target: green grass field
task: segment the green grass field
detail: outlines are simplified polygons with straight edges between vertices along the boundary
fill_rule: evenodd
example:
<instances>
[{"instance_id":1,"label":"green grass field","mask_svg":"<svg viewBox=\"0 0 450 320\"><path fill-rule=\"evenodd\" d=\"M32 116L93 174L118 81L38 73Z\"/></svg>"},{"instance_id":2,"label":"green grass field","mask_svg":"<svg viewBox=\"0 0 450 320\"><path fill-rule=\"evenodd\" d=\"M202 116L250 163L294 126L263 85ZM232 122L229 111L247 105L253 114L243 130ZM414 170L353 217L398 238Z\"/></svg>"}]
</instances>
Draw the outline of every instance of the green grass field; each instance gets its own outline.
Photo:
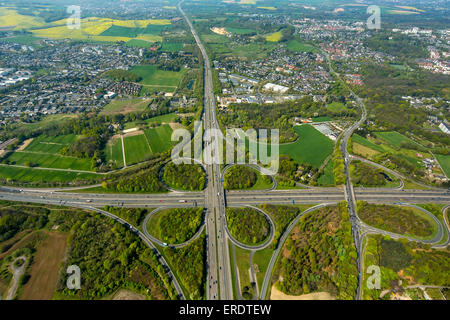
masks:
<instances>
[{"instance_id":1,"label":"green grass field","mask_svg":"<svg viewBox=\"0 0 450 320\"><path fill-rule=\"evenodd\" d=\"M20 152L14 152L8 155L5 159L9 160L10 164L23 165L32 164L32 166L36 166L46 168L50 168L67 169L74 170L91 171L91 163L90 159L84 159L72 157L68 157L60 155L48 154L22 151Z\"/></svg>"},{"instance_id":2,"label":"green grass field","mask_svg":"<svg viewBox=\"0 0 450 320\"><path fill-rule=\"evenodd\" d=\"M177 117L178 116L174 113L168 113L170 114L166 114L154 117L151 118L146 120L147 123L155 123L159 124L164 123L173 123Z\"/></svg>"},{"instance_id":3,"label":"green grass field","mask_svg":"<svg viewBox=\"0 0 450 320\"><path fill-rule=\"evenodd\" d=\"M315 123L322 122L326 122L331 121L333 120L329 117L325 116L321 117L312 118L312 121Z\"/></svg>"},{"instance_id":4,"label":"green grass field","mask_svg":"<svg viewBox=\"0 0 450 320\"><path fill-rule=\"evenodd\" d=\"M163 42L161 48L162 51L169 52L177 52L183 49L183 43L171 42Z\"/></svg>"},{"instance_id":5,"label":"green grass field","mask_svg":"<svg viewBox=\"0 0 450 320\"><path fill-rule=\"evenodd\" d=\"M152 153L160 153L169 150L173 143L171 140L172 130L169 125L166 124L155 128L145 130L145 135L150 145Z\"/></svg>"},{"instance_id":6,"label":"green grass field","mask_svg":"<svg viewBox=\"0 0 450 320\"><path fill-rule=\"evenodd\" d=\"M343 103L337 102L333 101L335 102L333 102L327 106L327 109L333 112L337 113L345 111L347 109L346 107Z\"/></svg>"},{"instance_id":7,"label":"green grass field","mask_svg":"<svg viewBox=\"0 0 450 320\"><path fill-rule=\"evenodd\" d=\"M144 40L134 39L130 39L132 40L127 41L125 45L128 46L133 47L144 48L148 48L152 46L153 45L151 42Z\"/></svg>"},{"instance_id":8,"label":"green grass field","mask_svg":"<svg viewBox=\"0 0 450 320\"><path fill-rule=\"evenodd\" d=\"M240 28L226 27L226 30L231 33L242 35L249 34L256 32L254 29L242 28Z\"/></svg>"},{"instance_id":9,"label":"green grass field","mask_svg":"<svg viewBox=\"0 0 450 320\"><path fill-rule=\"evenodd\" d=\"M299 41L295 40L289 40L291 41L287 42L287 49L294 52L318 52L318 50L316 48L311 45L304 42Z\"/></svg>"},{"instance_id":10,"label":"green grass field","mask_svg":"<svg viewBox=\"0 0 450 320\"><path fill-rule=\"evenodd\" d=\"M136 99L114 100L107 104L100 113L102 115L107 115L118 114L120 113L125 114L133 112L141 112L145 110L151 100L146 99L137 98Z\"/></svg>"},{"instance_id":11,"label":"green grass field","mask_svg":"<svg viewBox=\"0 0 450 320\"><path fill-rule=\"evenodd\" d=\"M330 160L324 168L324 173L319 177L317 181L319 186L333 186L335 185L334 181L334 177L333 170L334 164L332 160Z\"/></svg>"},{"instance_id":12,"label":"green grass field","mask_svg":"<svg viewBox=\"0 0 450 320\"><path fill-rule=\"evenodd\" d=\"M397 148L401 148L403 142L404 143L410 143L416 145L423 151L426 149L411 139L397 132L391 132L377 132L376 135L378 137L385 141L389 144Z\"/></svg>"},{"instance_id":13,"label":"green grass field","mask_svg":"<svg viewBox=\"0 0 450 320\"><path fill-rule=\"evenodd\" d=\"M306 163L318 168L328 156L332 153L334 145L333 141L321 133L312 126L310 125L303 125L299 126L295 126L294 130L300 138L294 143L280 145L280 154L288 155L298 163L301 164Z\"/></svg>"},{"instance_id":14,"label":"green grass field","mask_svg":"<svg viewBox=\"0 0 450 320\"><path fill-rule=\"evenodd\" d=\"M387 151L383 148L383 147L372 142L362 137L357 134L353 134L352 137L352 141L374 150L383 153Z\"/></svg>"},{"instance_id":15,"label":"green grass field","mask_svg":"<svg viewBox=\"0 0 450 320\"><path fill-rule=\"evenodd\" d=\"M110 162L115 164L117 168L123 167L124 163L123 162L122 141L119 137L108 142L104 150L106 162L110 163Z\"/></svg>"},{"instance_id":16,"label":"green grass field","mask_svg":"<svg viewBox=\"0 0 450 320\"><path fill-rule=\"evenodd\" d=\"M125 148L125 156L127 165L131 165L145 161L152 153L150 149L145 134L140 134L142 135L130 136L124 138Z\"/></svg>"},{"instance_id":17,"label":"green grass field","mask_svg":"<svg viewBox=\"0 0 450 320\"><path fill-rule=\"evenodd\" d=\"M257 42L252 42L252 43L241 45L236 46L232 48L232 54L237 57L241 57L249 59L261 59L267 57L269 53L273 51L276 47L278 43L270 42L261 43Z\"/></svg>"},{"instance_id":18,"label":"green grass field","mask_svg":"<svg viewBox=\"0 0 450 320\"><path fill-rule=\"evenodd\" d=\"M32 168L21 168L9 166L0 165L0 179L10 179L14 181L29 182L72 182L76 180L89 180L94 179L100 177L100 174L91 173L81 173L66 171L62 171L48 170Z\"/></svg>"},{"instance_id":19,"label":"green grass field","mask_svg":"<svg viewBox=\"0 0 450 320\"><path fill-rule=\"evenodd\" d=\"M450 156L448 155L441 155L437 154L435 155L438 161L445 173L447 177L450 177Z\"/></svg>"},{"instance_id":20,"label":"green grass field","mask_svg":"<svg viewBox=\"0 0 450 320\"><path fill-rule=\"evenodd\" d=\"M53 137L47 137L43 135L36 138L22 151L18 151L10 153L4 158L4 163L8 160L10 164L30 166L36 166L46 168L52 168L78 170L87 171L91 171L91 163L90 159L72 157L60 155L61 150L77 140L77 136L73 134Z\"/></svg>"},{"instance_id":21,"label":"green grass field","mask_svg":"<svg viewBox=\"0 0 450 320\"><path fill-rule=\"evenodd\" d=\"M162 70L158 70L156 66L150 65L142 65L133 67L130 71L142 77L142 80L139 82L143 85L148 85L171 86L177 87L182 77L185 72L185 69L179 72L175 72Z\"/></svg>"}]
</instances>

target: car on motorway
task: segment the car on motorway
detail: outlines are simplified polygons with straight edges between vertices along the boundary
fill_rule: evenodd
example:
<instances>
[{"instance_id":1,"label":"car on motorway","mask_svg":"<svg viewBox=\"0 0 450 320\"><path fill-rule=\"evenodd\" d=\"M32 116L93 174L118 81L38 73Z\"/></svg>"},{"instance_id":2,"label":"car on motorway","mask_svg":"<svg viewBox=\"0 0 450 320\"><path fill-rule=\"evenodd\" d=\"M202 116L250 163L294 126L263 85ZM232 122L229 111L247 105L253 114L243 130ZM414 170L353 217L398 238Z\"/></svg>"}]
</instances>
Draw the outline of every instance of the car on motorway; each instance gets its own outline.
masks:
<instances>
[{"instance_id":1,"label":"car on motorway","mask_svg":"<svg viewBox=\"0 0 450 320\"><path fill-rule=\"evenodd\" d=\"M85 201L88 203L91 203L93 201L89 199Z\"/></svg>"},{"instance_id":2,"label":"car on motorway","mask_svg":"<svg viewBox=\"0 0 450 320\"><path fill-rule=\"evenodd\" d=\"M179 200L180 203L187 203L187 200Z\"/></svg>"},{"instance_id":3,"label":"car on motorway","mask_svg":"<svg viewBox=\"0 0 450 320\"><path fill-rule=\"evenodd\" d=\"M168 245L168 244L164 242L165 243L162 243L163 248L164 247L167 247Z\"/></svg>"}]
</instances>

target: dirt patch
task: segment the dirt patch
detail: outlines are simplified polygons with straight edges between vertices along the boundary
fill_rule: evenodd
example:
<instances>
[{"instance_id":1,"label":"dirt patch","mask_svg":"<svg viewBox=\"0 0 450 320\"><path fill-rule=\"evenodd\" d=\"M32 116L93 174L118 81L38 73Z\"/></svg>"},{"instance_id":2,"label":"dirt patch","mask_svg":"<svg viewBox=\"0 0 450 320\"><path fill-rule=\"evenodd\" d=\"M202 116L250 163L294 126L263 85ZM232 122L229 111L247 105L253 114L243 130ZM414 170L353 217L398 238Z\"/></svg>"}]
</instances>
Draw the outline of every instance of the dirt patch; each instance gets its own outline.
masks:
<instances>
[{"instance_id":1,"label":"dirt patch","mask_svg":"<svg viewBox=\"0 0 450 320\"><path fill-rule=\"evenodd\" d=\"M169 123L169 125L173 131L180 128L183 128L183 125L179 123Z\"/></svg>"},{"instance_id":2,"label":"dirt patch","mask_svg":"<svg viewBox=\"0 0 450 320\"><path fill-rule=\"evenodd\" d=\"M318 292L296 296L288 295L283 293L275 288L275 286L272 286L270 300L335 300L335 297L334 297L327 292Z\"/></svg>"},{"instance_id":3,"label":"dirt patch","mask_svg":"<svg viewBox=\"0 0 450 320\"><path fill-rule=\"evenodd\" d=\"M128 137L140 135L145 133L141 130L135 130L137 131L130 132L123 135L124 138Z\"/></svg>"},{"instance_id":4,"label":"dirt patch","mask_svg":"<svg viewBox=\"0 0 450 320\"><path fill-rule=\"evenodd\" d=\"M67 234L56 232L47 232L47 237L38 248L36 254L31 270L31 277L24 287L23 292L20 297L21 300L47 300L52 299L57 283L59 272L59 266L65 255Z\"/></svg>"},{"instance_id":5,"label":"dirt patch","mask_svg":"<svg viewBox=\"0 0 450 320\"><path fill-rule=\"evenodd\" d=\"M353 150L355 154L365 157L369 157L377 155L379 152L377 151L362 145L357 143L353 142Z\"/></svg>"},{"instance_id":6,"label":"dirt patch","mask_svg":"<svg viewBox=\"0 0 450 320\"><path fill-rule=\"evenodd\" d=\"M128 290L122 289L120 289L114 296L112 299L113 300L146 300L146 298L142 295Z\"/></svg>"},{"instance_id":7,"label":"dirt patch","mask_svg":"<svg viewBox=\"0 0 450 320\"><path fill-rule=\"evenodd\" d=\"M31 138L26 140L18 147L19 148L15 151L21 151L25 150L28 146L33 140L33 138Z\"/></svg>"}]
</instances>

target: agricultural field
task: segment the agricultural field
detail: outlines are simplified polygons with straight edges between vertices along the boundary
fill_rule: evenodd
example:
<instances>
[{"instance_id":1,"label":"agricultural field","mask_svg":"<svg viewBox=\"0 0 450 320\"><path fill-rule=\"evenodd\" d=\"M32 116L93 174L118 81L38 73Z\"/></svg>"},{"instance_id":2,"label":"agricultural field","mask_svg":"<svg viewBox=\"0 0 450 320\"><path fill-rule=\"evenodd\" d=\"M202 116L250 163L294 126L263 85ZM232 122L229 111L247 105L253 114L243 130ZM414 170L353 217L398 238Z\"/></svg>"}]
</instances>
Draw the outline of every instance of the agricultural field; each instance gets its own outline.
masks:
<instances>
[{"instance_id":1,"label":"agricultural field","mask_svg":"<svg viewBox=\"0 0 450 320\"><path fill-rule=\"evenodd\" d=\"M226 30L231 33L242 35L251 34L256 32L257 31L253 29L243 28L226 27Z\"/></svg>"},{"instance_id":2,"label":"agricultural field","mask_svg":"<svg viewBox=\"0 0 450 320\"><path fill-rule=\"evenodd\" d=\"M446 177L450 177L450 155L443 155L437 154L435 155L437 159L437 160L445 173Z\"/></svg>"},{"instance_id":3,"label":"agricultural field","mask_svg":"<svg viewBox=\"0 0 450 320\"><path fill-rule=\"evenodd\" d=\"M166 124L155 128L146 129L143 134L133 135L124 137L126 165L129 165L139 163L144 161L154 154L168 151L173 144L171 140L172 130L170 126ZM117 156L116 160L119 158L118 151L116 151Z\"/></svg>"},{"instance_id":4,"label":"agricultural field","mask_svg":"<svg viewBox=\"0 0 450 320\"><path fill-rule=\"evenodd\" d=\"M67 19L60 20L46 25L49 27L30 30L35 36L43 38L62 39L87 40L113 42L121 41L126 42L136 39L144 40L150 43L162 40L162 37L156 34L158 29L171 24L169 20L121 20L105 18L90 17L81 20L81 29L71 29L66 27Z\"/></svg>"},{"instance_id":5,"label":"agricultural field","mask_svg":"<svg viewBox=\"0 0 450 320\"><path fill-rule=\"evenodd\" d=\"M170 149L173 144L171 140L172 130L170 126L166 124L158 127L145 130L145 135L150 144L151 149L152 153L159 153L164 152Z\"/></svg>"},{"instance_id":6,"label":"agricultural field","mask_svg":"<svg viewBox=\"0 0 450 320\"><path fill-rule=\"evenodd\" d=\"M149 99L135 98L137 99L114 100L107 104L100 113L100 115L105 115L122 114L126 114L134 112L141 112L145 110L148 105L150 101Z\"/></svg>"},{"instance_id":7,"label":"agricultural field","mask_svg":"<svg viewBox=\"0 0 450 320\"><path fill-rule=\"evenodd\" d=\"M116 168L120 168L124 166L123 155L122 145L122 141L121 138L115 137L117 138L112 138L107 144L104 151L105 153L105 159L107 163L113 163Z\"/></svg>"},{"instance_id":8,"label":"agricultural field","mask_svg":"<svg viewBox=\"0 0 450 320\"><path fill-rule=\"evenodd\" d=\"M21 30L36 27L41 27L45 25L45 21L42 18L19 14L16 10L11 8L3 7L0 10L0 27L4 28L7 27L11 27L15 30Z\"/></svg>"},{"instance_id":9,"label":"agricultural field","mask_svg":"<svg viewBox=\"0 0 450 320\"><path fill-rule=\"evenodd\" d=\"M26 168L10 166L0 164L0 180L4 180L8 182L18 181L27 183L31 182L44 183L53 183L83 181L88 181L101 178L101 174L89 173L84 173L68 171L43 170L38 168Z\"/></svg>"},{"instance_id":10,"label":"agricultural field","mask_svg":"<svg viewBox=\"0 0 450 320\"><path fill-rule=\"evenodd\" d=\"M425 149L424 147L407 137L397 132L377 132L376 135L378 137L385 141L389 144L393 146L398 148L402 148L405 144L409 144L414 145L421 151L424 151Z\"/></svg>"},{"instance_id":11,"label":"agricultural field","mask_svg":"<svg viewBox=\"0 0 450 320\"><path fill-rule=\"evenodd\" d=\"M138 135L129 136L124 138L124 143L126 164L129 165L136 164L147 160L152 154L149 143L145 135L143 133Z\"/></svg>"},{"instance_id":12,"label":"agricultural field","mask_svg":"<svg viewBox=\"0 0 450 320\"><path fill-rule=\"evenodd\" d=\"M168 52L177 52L183 49L183 43L175 42L163 42L161 47L161 51Z\"/></svg>"},{"instance_id":13,"label":"agricultural field","mask_svg":"<svg viewBox=\"0 0 450 320\"><path fill-rule=\"evenodd\" d=\"M266 36L266 41L273 42L280 42L283 37L283 35L281 31L279 31L274 33L273 33Z\"/></svg>"},{"instance_id":14,"label":"agricultural field","mask_svg":"<svg viewBox=\"0 0 450 320\"><path fill-rule=\"evenodd\" d=\"M19 149L6 155L3 159L2 163L30 167L38 167L47 168L66 169L82 171L91 171L91 160L86 158L78 158L70 156L65 156L61 155L61 150L76 141L78 137L72 134L53 137L49 137L42 135L34 139L25 149L21 150Z\"/></svg>"},{"instance_id":15,"label":"agricultural field","mask_svg":"<svg viewBox=\"0 0 450 320\"><path fill-rule=\"evenodd\" d=\"M150 65L134 66L130 71L136 74L142 78L142 79L139 83L144 86L143 90L147 88L155 90L163 90L172 89L173 92L179 85L183 77L186 72L186 68L178 72L159 70L156 66Z\"/></svg>"},{"instance_id":16,"label":"agricultural field","mask_svg":"<svg viewBox=\"0 0 450 320\"><path fill-rule=\"evenodd\" d=\"M294 126L294 130L299 137L296 142L280 145L280 154L288 155L298 163L302 164L306 163L318 168L333 151L334 144L332 140L327 137L310 125Z\"/></svg>"}]
</instances>

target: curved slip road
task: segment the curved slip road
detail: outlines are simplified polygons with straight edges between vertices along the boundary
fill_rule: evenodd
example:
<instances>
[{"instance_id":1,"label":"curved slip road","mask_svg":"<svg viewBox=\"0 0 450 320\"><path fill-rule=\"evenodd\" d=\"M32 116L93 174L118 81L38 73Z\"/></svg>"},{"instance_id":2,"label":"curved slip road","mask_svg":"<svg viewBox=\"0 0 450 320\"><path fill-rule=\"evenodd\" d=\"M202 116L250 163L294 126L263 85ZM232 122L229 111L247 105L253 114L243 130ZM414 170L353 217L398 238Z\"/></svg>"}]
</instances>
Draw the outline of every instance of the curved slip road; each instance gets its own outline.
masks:
<instances>
[{"instance_id":1,"label":"curved slip road","mask_svg":"<svg viewBox=\"0 0 450 320\"><path fill-rule=\"evenodd\" d=\"M147 229L147 225L150 218L155 214L160 211L167 209L180 208L178 207L160 207L150 212L145 218L142 224L143 233L144 233L146 237L150 239L153 242L159 245L159 246L176 248L176 249L184 247L188 245L200 237L200 236L203 232L205 228L205 219L203 216L201 224L196 232L193 237L186 241L186 242L179 244L167 244L167 246L164 242L150 234ZM193 207L183 207L186 208L195 208Z\"/></svg>"}]
</instances>

